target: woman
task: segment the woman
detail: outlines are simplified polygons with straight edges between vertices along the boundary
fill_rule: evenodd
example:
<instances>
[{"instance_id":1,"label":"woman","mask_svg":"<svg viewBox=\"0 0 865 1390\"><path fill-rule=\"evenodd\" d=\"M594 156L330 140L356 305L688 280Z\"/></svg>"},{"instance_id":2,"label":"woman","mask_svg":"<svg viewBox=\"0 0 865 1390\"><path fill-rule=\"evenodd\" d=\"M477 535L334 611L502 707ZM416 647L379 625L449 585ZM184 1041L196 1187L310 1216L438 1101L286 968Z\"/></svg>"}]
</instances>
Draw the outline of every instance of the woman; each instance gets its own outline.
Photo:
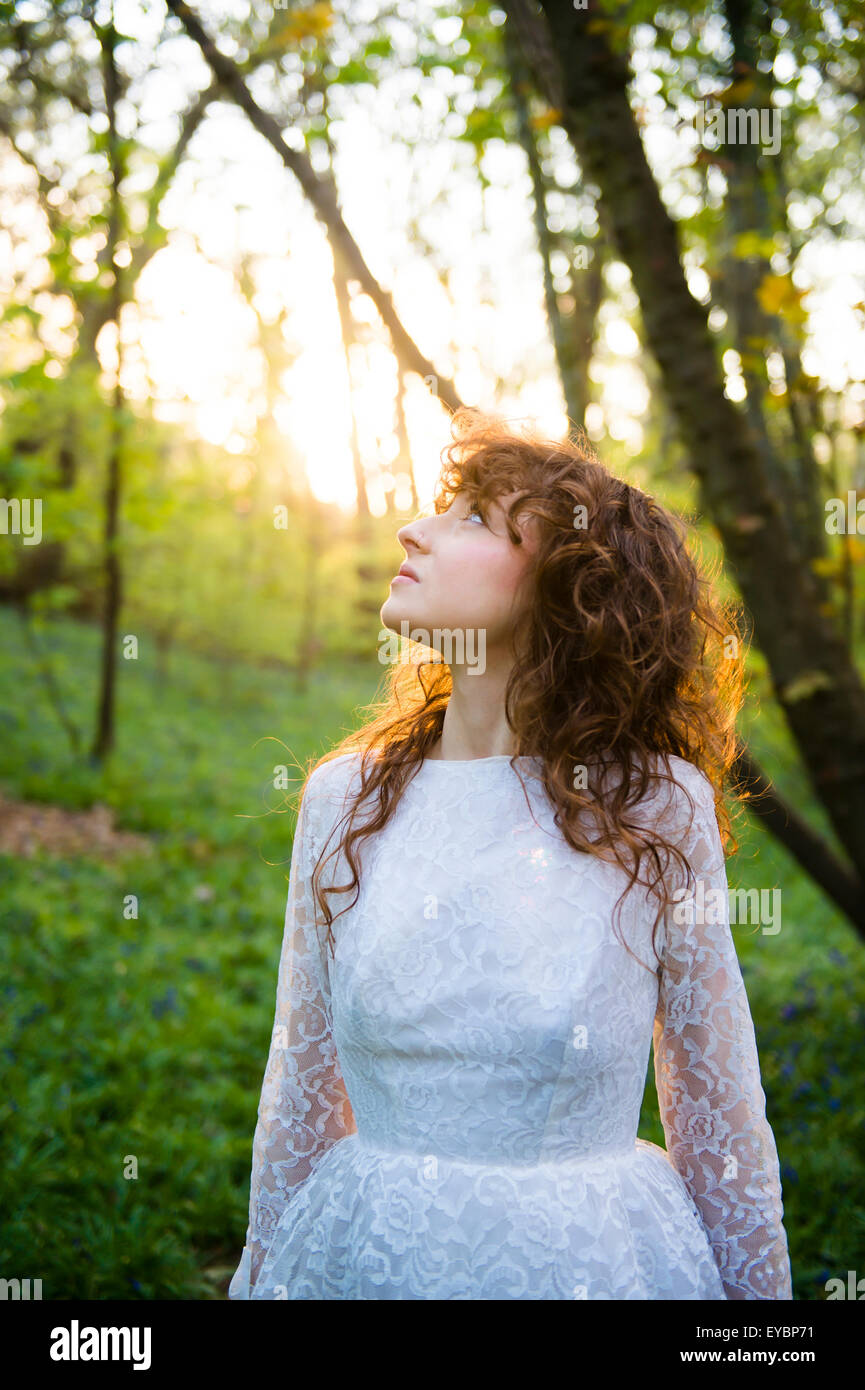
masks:
<instances>
[{"instance_id":1,"label":"woman","mask_svg":"<svg viewBox=\"0 0 865 1390\"><path fill-rule=\"evenodd\" d=\"M724 851L733 843L721 789L733 757L743 662L731 614L698 574L675 521L654 500L609 474L581 443L551 441L472 411L456 414L433 512L398 531L407 560L380 612L384 626L437 649L442 660L391 665L387 696L375 717L317 765L305 783L295 836L274 1029L254 1140L248 1239L228 1294L234 1299L790 1299L792 1295L776 1148L766 1115L753 1027L728 920ZM636 1136L651 1043L667 1151ZM334 917L329 899L354 890L353 901Z\"/></svg>"}]
</instances>

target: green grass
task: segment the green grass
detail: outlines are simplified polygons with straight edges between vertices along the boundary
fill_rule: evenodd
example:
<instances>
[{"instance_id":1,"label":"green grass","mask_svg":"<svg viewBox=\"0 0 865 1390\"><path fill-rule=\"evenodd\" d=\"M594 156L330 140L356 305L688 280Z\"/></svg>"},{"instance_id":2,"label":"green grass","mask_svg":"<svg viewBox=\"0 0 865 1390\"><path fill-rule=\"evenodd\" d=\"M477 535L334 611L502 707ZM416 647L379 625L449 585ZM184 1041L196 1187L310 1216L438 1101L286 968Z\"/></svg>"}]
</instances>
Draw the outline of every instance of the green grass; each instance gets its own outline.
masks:
<instances>
[{"instance_id":1,"label":"green grass","mask_svg":"<svg viewBox=\"0 0 865 1390\"><path fill-rule=\"evenodd\" d=\"M2 1086L0 1090L0 1274L43 1279L43 1298L222 1298L240 1253L246 1226L251 1142L272 1017L293 822L272 786L273 765L318 756L355 723L354 711L372 698L382 669L377 663L315 673L301 692L281 673L173 655L163 680L147 658L121 664L119 746L104 773L73 756L10 614L0 610L2 785L7 795L83 808L98 800L115 808L120 827L150 835L156 853L111 863L82 858L0 856L3 926L0 942ZM779 1148L796 1298L822 1299L827 1278L865 1269L863 1109L859 1054L865 1011L861 945L850 927L772 839L751 823L729 868L731 886L782 887L783 926L774 937L745 926L734 928L757 1032L768 1112ZM41 638L56 663L69 715L90 734L99 642L92 628L63 622ZM822 825L787 739L767 703L750 735L756 750L800 808ZM639 1134L663 1145L650 1068ZM123 915L130 894L138 899L138 918Z\"/></svg>"}]
</instances>

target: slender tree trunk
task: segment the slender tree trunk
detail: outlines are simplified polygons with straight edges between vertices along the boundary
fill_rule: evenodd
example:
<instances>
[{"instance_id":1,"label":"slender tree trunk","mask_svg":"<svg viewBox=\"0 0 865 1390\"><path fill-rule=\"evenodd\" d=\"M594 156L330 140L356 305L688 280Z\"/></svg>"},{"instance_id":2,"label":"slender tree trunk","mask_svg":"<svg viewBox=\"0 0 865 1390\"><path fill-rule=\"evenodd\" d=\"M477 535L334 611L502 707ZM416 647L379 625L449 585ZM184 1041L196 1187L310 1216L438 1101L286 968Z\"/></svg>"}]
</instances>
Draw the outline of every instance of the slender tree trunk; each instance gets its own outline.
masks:
<instances>
[{"instance_id":1,"label":"slender tree trunk","mask_svg":"<svg viewBox=\"0 0 865 1390\"><path fill-rule=\"evenodd\" d=\"M570 332L574 387L578 394L576 424L585 429L585 414L592 397L589 374L596 336L599 312L604 296L603 270L604 250L598 238L589 249L585 242L574 247L570 271L571 293L575 306L573 314L564 318ZM578 253L591 249L591 258L586 265L579 264Z\"/></svg>"},{"instance_id":2,"label":"slender tree trunk","mask_svg":"<svg viewBox=\"0 0 865 1390\"><path fill-rule=\"evenodd\" d=\"M370 513L366 476L362 460L352 382L350 351L355 335L351 312L348 279L337 248L332 248L334 264L334 288L339 317L349 389L350 437L353 469L356 489L358 516L367 517Z\"/></svg>"},{"instance_id":3,"label":"slender tree trunk","mask_svg":"<svg viewBox=\"0 0 865 1390\"><path fill-rule=\"evenodd\" d=\"M399 447L398 459L404 462L404 471L408 474L411 492L410 510L414 516L419 509L419 504L414 463L412 456L405 412L405 385L402 373L397 363L397 385L395 405L396 413L396 428Z\"/></svg>"},{"instance_id":4,"label":"slender tree trunk","mask_svg":"<svg viewBox=\"0 0 865 1390\"><path fill-rule=\"evenodd\" d=\"M109 27L99 33L102 48L111 180L111 197L108 236L113 277L112 294L112 316L116 330L116 368L105 501L104 540L105 591L99 704L96 731L91 756L94 761L103 761L114 746L119 619L122 602L122 579L119 552L119 522L122 469L124 400L121 382L122 347L121 338L122 278L117 259L121 213L120 185L123 173L116 122L116 109L118 97L118 77L114 51L117 39L112 13Z\"/></svg>"},{"instance_id":5,"label":"slender tree trunk","mask_svg":"<svg viewBox=\"0 0 865 1390\"><path fill-rule=\"evenodd\" d=\"M367 518L370 514L368 490L359 437L351 368L351 348L357 337L351 310L350 276L338 240L328 231L334 267L334 289L339 318L347 378L350 421L350 442L359 518ZM325 127L324 138L331 163L322 176L322 182L327 185L334 205L338 204L338 193L334 168L335 150L330 135L327 87L323 86L320 90Z\"/></svg>"},{"instance_id":6,"label":"slender tree trunk","mask_svg":"<svg viewBox=\"0 0 865 1390\"><path fill-rule=\"evenodd\" d=\"M546 184L531 123L528 100L529 75L511 24L505 23L503 36L505 57L510 74L510 90L515 113L518 139L526 156L532 187L532 212L542 266L542 277L546 311L568 415L576 424L583 426L587 400L586 383L578 381L573 340L560 311L551 265L551 258L554 247L547 220L546 203Z\"/></svg>"},{"instance_id":7,"label":"slender tree trunk","mask_svg":"<svg viewBox=\"0 0 865 1390\"><path fill-rule=\"evenodd\" d=\"M800 548L810 562L826 553L826 535L822 520L820 480L811 446L790 395L792 436L781 457L768 432L765 403L769 388L766 353L773 344L783 349L788 371L799 377L802 367L781 316L766 314L759 302L758 289L772 267L763 249L744 256L735 243L744 233L755 232L767 242L776 230L776 217L783 218L782 229L787 230L786 205L774 189L783 148L772 158L771 173L757 143L738 141L724 145L730 227L726 259L729 304L736 327L751 423L762 447L769 476L787 507L788 517ZM724 107L746 107L778 116L769 99L766 81L758 66L760 27L768 24L767 10L753 0L723 0L732 49L731 92ZM822 602L829 597L823 580L816 576Z\"/></svg>"}]
</instances>

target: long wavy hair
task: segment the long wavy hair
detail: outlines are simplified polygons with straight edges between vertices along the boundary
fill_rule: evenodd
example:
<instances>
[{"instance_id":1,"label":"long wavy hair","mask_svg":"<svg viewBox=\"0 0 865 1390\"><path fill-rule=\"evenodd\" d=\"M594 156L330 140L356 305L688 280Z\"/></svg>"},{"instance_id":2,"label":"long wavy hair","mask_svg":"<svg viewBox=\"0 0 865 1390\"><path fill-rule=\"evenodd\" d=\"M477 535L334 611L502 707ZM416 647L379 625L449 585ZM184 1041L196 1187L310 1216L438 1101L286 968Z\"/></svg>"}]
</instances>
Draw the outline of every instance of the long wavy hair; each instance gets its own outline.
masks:
<instances>
[{"instance_id":1,"label":"long wavy hair","mask_svg":"<svg viewBox=\"0 0 865 1390\"><path fill-rule=\"evenodd\" d=\"M670 864L678 860L690 887L693 872L680 848L634 820L630 812L661 781L676 783L666 755L677 755L700 768L712 785L724 853L737 849L724 788L737 748L735 725L743 694L744 640L739 606L718 597L715 573L701 572L686 547L687 527L650 496L615 476L600 463L581 431L572 430L564 440L547 439L536 428L515 429L498 417L463 407L451 417L452 442L443 449L434 512L446 510L458 492L465 492L485 520L491 501L515 492L504 514L511 541L522 545L517 518L534 517L539 545L527 571L529 602L513 633L516 660L506 686L505 709L518 757L540 757L543 784L556 812L554 822L573 849L617 864L629 878L616 906L640 882L658 903L652 934L673 899ZM358 901L360 877L355 847L386 825L414 771L439 740L452 687L450 667L415 644L412 659L392 662L384 676L384 694L364 708L369 719L308 769L300 796L315 768L347 753L360 753L360 783L320 854L313 875L314 897L327 922L327 941L334 950L333 917L321 880L325 864L342 849L351 872L350 882L327 888L335 895L358 891L339 916ZM377 807L357 824L360 805L368 808L377 795Z\"/></svg>"}]
</instances>

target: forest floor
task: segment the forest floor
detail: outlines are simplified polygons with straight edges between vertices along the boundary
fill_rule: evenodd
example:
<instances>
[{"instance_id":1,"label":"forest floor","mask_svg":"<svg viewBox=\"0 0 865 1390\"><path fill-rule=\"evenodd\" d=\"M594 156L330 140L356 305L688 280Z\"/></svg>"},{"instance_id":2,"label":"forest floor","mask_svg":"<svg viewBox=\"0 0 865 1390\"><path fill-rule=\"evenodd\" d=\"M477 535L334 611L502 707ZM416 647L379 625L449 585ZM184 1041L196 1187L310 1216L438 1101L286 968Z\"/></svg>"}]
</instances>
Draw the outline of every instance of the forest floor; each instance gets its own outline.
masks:
<instances>
[{"instance_id":1,"label":"forest floor","mask_svg":"<svg viewBox=\"0 0 865 1390\"><path fill-rule=\"evenodd\" d=\"M167 676L143 660L122 673L115 751L100 767L65 746L54 706L9 614L0 611L0 1048L5 1077L0 1100L0 1199L3 1264L42 1277L45 1298L225 1300L247 1228L251 1147L270 1037L293 836L293 797L276 787L284 766L301 770L351 728L376 689L381 670L338 661L309 673L305 689L240 659L229 669L188 652L175 653ZM758 1044L761 1081L779 1160L796 1300L825 1300L828 1280L865 1267L862 1051L865 1011L862 945L851 926L758 821L744 813L737 827L740 849L726 862L730 888L783 893L783 929L769 934L736 922L732 931ZM830 833L755 658L752 694L742 732L786 799L826 836ZM61 682L65 708L84 746L98 698L99 632L66 620L46 628L42 642ZM665 1147L649 1036L638 1137Z\"/></svg>"},{"instance_id":2,"label":"forest floor","mask_svg":"<svg viewBox=\"0 0 865 1390\"><path fill-rule=\"evenodd\" d=\"M72 810L50 804L9 799L0 793L0 853L28 858L40 850L59 855L83 855L101 858L112 858L128 853L149 853L154 848L145 836L115 829L115 811L102 803L85 810Z\"/></svg>"}]
</instances>

